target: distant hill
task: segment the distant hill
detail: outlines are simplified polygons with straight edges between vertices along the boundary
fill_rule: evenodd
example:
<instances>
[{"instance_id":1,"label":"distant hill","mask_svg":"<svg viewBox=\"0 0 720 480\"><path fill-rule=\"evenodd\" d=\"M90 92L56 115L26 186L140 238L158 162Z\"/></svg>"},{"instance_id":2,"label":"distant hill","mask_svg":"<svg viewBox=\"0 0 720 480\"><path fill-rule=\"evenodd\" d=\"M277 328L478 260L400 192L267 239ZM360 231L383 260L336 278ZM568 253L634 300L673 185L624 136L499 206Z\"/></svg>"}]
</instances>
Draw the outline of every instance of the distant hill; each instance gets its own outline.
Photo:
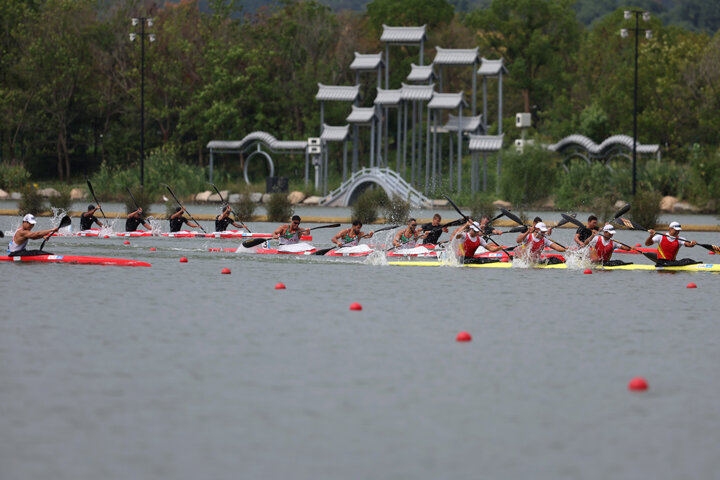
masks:
<instances>
[{"instance_id":1,"label":"distant hill","mask_svg":"<svg viewBox=\"0 0 720 480\"><path fill-rule=\"evenodd\" d=\"M713 35L720 27L720 1L716 0L633 0L633 4L650 12L661 19L665 25L675 25L691 31L703 31ZM600 18L628 4L627 0L576 0L575 8L579 21L588 26ZM368 0L320 0L320 2L329 6L335 11L348 10L364 10ZM471 10L486 8L492 0L449 0L455 7L457 11L464 12ZM245 13L251 13L260 8L273 8L279 5L277 1L259 0L248 0L240 2ZM200 0L201 9L207 9L208 0Z\"/></svg>"}]
</instances>

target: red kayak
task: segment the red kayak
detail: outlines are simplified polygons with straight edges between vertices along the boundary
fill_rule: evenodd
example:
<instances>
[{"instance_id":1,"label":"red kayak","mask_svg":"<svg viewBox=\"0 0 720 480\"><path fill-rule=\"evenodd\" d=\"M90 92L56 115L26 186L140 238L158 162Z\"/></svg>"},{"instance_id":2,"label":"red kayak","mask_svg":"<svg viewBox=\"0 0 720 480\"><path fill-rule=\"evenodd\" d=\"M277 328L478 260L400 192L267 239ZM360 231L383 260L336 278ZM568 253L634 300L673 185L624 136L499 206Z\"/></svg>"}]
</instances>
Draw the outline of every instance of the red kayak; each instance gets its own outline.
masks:
<instances>
[{"instance_id":1,"label":"red kayak","mask_svg":"<svg viewBox=\"0 0 720 480\"><path fill-rule=\"evenodd\" d=\"M6 256L0 256L0 261L15 262L23 263L30 262L61 263L73 264L92 265L135 266L151 267L150 263L135 260L127 259L103 257L76 256L70 255L36 255L34 256L16 256L12 257Z\"/></svg>"}]
</instances>

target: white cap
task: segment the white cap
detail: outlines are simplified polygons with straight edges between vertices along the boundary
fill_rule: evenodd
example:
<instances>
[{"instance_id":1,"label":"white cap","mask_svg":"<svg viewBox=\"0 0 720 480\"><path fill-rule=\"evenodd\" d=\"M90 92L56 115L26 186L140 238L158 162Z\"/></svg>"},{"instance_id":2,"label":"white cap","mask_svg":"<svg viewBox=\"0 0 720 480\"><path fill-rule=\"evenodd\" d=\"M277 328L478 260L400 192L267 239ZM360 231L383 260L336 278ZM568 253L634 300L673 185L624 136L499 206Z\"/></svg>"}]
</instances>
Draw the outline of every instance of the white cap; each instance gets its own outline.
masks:
<instances>
[{"instance_id":1,"label":"white cap","mask_svg":"<svg viewBox=\"0 0 720 480\"><path fill-rule=\"evenodd\" d=\"M548 230L548 229L544 222L538 222L535 227L537 229L541 231L542 232L547 232Z\"/></svg>"},{"instance_id":2,"label":"white cap","mask_svg":"<svg viewBox=\"0 0 720 480\"><path fill-rule=\"evenodd\" d=\"M478 232L480 232L480 229L476 226L476 222L474 222L474 223L470 225L470 227L473 231Z\"/></svg>"},{"instance_id":3,"label":"white cap","mask_svg":"<svg viewBox=\"0 0 720 480\"><path fill-rule=\"evenodd\" d=\"M473 221L472 225L476 227L478 229L482 228L481 227L480 223L476 222L478 221Z\"/></svg>"},{"instance_id":4,"label":"white cap","mask_svg":"<svg viewBox=\"0 0 720 480\"><path fill-rule=\"evenodd\" d=\"M677 231L681 231L682 229L682 228L679 222L674 221L669 224L669 228Z\"/></svg>"},{"instance_id":5,"label":"white cap","mask_svg":"<svg viewBox=\"0 0 720 480\"><path fill-rule=\"evenodd\" d=\"M34 215L30 214L26 214L23 218L23 222L27 222L33 225L35 225L37 222Z\"/></svg>"},{"instance_id":6,"label":"white cap","mask_svg":"<svg viewBox=\"0 0 720 480\"><path fill-rule=\"evenodd\" d=\"M607 232L613 235L615 234L615 230L612 224L607 224L603 227L603 231L606 232Z\"/></svg>"}]
</instances>

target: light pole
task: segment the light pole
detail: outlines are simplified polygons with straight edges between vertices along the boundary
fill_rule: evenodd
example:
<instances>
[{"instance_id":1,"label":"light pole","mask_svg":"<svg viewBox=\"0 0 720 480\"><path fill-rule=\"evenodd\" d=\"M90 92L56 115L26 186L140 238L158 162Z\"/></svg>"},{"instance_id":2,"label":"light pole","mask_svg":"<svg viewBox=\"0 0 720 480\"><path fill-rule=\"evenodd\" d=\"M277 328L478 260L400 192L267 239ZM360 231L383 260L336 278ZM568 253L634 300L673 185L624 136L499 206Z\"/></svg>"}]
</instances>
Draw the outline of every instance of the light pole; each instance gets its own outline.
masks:
<instances>
[{"instance_id":1,"label":"light pole","mask_svg":"<svg viewBox=\"0 0 720 480\"><path fill-rule=\"evenodd\" d=\"M636 192L636 187L637 139L637 109L638 87L638 54L639 32L643 31L647 39L652 38L652 30L639 29L639 19L641 15L645 22L649 21L650 17L650 13L642 10L624 10L624 19L629 20L635 17L635 27L628 29L623 28L620 32L623 39L629 37L629 31L633 31L635 35L634 75L634 93L633 116L633 137L632 160L632 195L635 196Z\"/></svg>"},{"instance_id":2,"label":"light pole","mask_svg":"<svg viewBox=\"0 0 720 480\"><path fill-rule=\"evenodd\" d=\"M145 26L149 27L153 27L153 19L148 17L136 17L131 20L134 27L140 26L140 32L134 32L129 34L130 41L134 41L140 35L141 47L141 99L140 132L140 183L141 189L144 188L144 65L145 49L144 45L146 36L150 42L154 42L156 37L152 34L145 32Z\"/></svg>"}]
</instances>

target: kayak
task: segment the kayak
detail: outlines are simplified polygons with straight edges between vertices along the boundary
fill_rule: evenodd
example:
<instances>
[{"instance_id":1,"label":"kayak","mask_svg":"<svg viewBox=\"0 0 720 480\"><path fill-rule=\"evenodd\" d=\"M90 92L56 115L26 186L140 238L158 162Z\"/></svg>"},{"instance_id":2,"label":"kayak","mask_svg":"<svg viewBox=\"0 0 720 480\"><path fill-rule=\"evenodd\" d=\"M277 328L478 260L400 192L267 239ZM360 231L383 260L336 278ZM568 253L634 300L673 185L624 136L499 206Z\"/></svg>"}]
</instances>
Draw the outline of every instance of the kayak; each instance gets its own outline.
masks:
<instances>
[{"instance_id":1,"label":"kayak","mask_svg":"<svg viewBox=\"0 0 720 480\"><path fill-rule=\"evenodd\" d=\"M0 261L17 262L23 263L28 262L66 263L69 264L97 265L132 266L138 266L151 267L150 263L135 260L127 259L103 257L78 256L70 255L37 255L35 256L16 256L12 257L6 256L0 256Z\"/></svg>"},{"instance_id":2,"label":"kayak","mask_svg":"<svg viewBox=\"0 0 720 480\"><path fill-rule=\"evenodd\" d=\"M318 249L309 243L301 242L300 243L285 245L281 245L274 248L258 248L255 252L259 254L271 254L310 255Z\"/></svg>"},{"instance_id":3,"label":"kayak","mask_svg":"<svg viewBox=\"0 0 720 480\"><path fill-rule=\"evenodd\" d=\"M163 232L155 235L152 231L118 232L112 232L108 234L101 234L101 229L90 229L71 234L72 236L105 238L118 237L144 237L159 236L173 238L272 238L272 233L252 233L244 231L233 230L205 233L201 231L193 231L183 230L176 232ZM312 241L313 237L310 235L303 235L300 240L307 241ZM66 234L59 233L53 235L66 236Z\"/></svg>"},{"instance_id":4,"label":"kayak","mask_svg":"<svg viewBox=\"0 0 720 480\"><path fill-rule=\"evenodd\" d=\"M366 256L374 251L369 245L363 244L359 244L361 245L343 247L334 249L325 254L325 256Z\"/></svg>"},{"instance_id":5,"label":"kayak","mask_svg":"<svg viewBox=\"0 0 720 480\"><path fill-rule=\"evenodd\" d=\"M604 266L596 265L591 267L595 270L627 270L650 271L673 271L696 272L720 272L720 264L699 264L680 266L656 267L655 265L641 264L627 264L629 265L611 266ZM394 261L387 264L397 266L410 266L431 267L450 266L436 261ZM459 267L484 268L513 268L512 262L496 262L494 263L478 264L456 265ZM561 264L543 265L536 265L530 268L543 269L570 269L566 263Z\"/></svg>"}]
</instances>

